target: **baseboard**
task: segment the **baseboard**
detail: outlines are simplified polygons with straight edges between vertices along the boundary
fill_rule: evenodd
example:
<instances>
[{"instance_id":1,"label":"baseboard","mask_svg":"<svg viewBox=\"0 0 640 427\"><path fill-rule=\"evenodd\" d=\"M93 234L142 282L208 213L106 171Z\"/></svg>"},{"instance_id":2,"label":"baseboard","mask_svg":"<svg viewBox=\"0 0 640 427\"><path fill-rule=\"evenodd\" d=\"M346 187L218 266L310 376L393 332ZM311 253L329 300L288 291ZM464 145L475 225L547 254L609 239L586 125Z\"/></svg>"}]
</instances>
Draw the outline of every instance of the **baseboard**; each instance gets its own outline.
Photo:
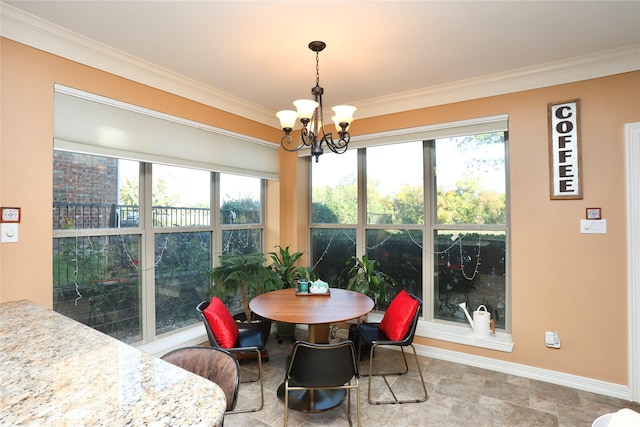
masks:
<instances>
[{"instance_id":1,"label":"baseboard","mask_svg":"<svg viewBox=\"0 0 640 427\"><path fill-rule=\"evenodd\" d=\"M630 401L630 391L628 386L592 379L575 375L500 360L437 348L419 344L415 344L416 350L419 355L436 359L444 360L522 377L546 382L585 391Z\"/></svg>"},{"instance_id":2,"label":"baseboard","mask_svg":"<svg viewBox=\"0 0 640 427\"><path fill-rule=\"evenodd\" d=\"M536 380L621 399L631 401L630 390L628 386L588 378L511 362L442 349L419 344L415 344L416 351L419 355L431 358L453 362ZM153 342L140 345L137 348L158 357L167 352L179 347L202 344L208 340L201 324L196 326ZM344 339L348 338L348 331L344 329L338 329L338 336ZM306 330L307 325L297 325L297 329Z\"/></svg>"}]
</instances>

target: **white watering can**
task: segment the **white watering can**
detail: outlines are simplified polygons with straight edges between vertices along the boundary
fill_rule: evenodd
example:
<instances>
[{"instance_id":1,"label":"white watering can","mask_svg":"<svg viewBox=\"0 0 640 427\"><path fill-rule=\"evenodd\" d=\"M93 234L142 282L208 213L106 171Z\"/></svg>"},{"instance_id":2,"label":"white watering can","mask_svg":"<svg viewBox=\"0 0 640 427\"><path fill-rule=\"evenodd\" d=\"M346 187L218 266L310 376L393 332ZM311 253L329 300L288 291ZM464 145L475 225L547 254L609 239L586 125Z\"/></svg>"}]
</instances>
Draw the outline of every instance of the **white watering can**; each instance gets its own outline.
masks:
<instances>
[{"instance_id":1,"label":"white watering can","mask_svg":"<svg viewBox=\"0 0 640 427\"><path fill-rule=\"evenodd\" d=\"M459 303L459 305L463 310L473 330L475 338L487 338L493 330L493 322L491 319L491 314L489 313L484 305L480 305L477 310L473 312L473 320L471 317L466 307L466 302Z\"/></svg>"}]
</instances>

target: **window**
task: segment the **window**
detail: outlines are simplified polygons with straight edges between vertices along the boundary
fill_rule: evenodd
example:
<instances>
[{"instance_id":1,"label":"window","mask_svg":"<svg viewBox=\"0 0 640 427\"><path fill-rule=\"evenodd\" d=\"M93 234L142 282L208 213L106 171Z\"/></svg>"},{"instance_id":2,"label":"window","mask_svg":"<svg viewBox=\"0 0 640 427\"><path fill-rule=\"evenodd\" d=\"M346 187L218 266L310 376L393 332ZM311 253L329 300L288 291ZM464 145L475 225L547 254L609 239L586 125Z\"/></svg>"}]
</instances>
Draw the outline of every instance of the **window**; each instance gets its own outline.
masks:
<instances>
[{"instance_id":1,"label":"window","mask_svg":"<svg viewBox=\"0 0 640 427\"><path fill-rule=\"evenodd\" d=\"M339 155L332 153L323 154L322 158L328 161L314 163L312 169L312 198L311 213L312 219L311 232L311 255L312 265L318 277L332 285L336 284L342 271L346 265L347 260L356 255L356 227L358 220L357 150L351 150Z\"/></svg>"},{"instance_id":2,"label":"window","mask_svg":"<svg viewBox=\"0 0 640 427\"><path fill-rule=\"evenodd\" d=\"M128 343L142 340L141 283L141 259L142 235L136 231L139 224L138 211L139 178L136 172L127 176L124 171L137 171L140 163L90 155L65 152L54 150L53 220L53 300L54 310L85 324Z\"/></svg>"},{"instance_id":3,"label":"window","mask_svg":"<svg viewBox=\"0 0 640 427\"><path fill-rule=\"evenodd\" d=\"M278 153L276 145L240 134L56 84L54 95L53 239L54 310L129 343L146 342L160 349L158 337L180 340L198 338L191 325L200 324L194 306L203 299L209 287L208 271L222 252L263 252L265 179L278 179Z\"/></svg>"},{"instance_id":4,"label":"window","mask_svg":"<svg viewBox=\"0 0 640 427\"><path fill-rule=\"evenodd\" d=\"M367 195L366 199L367 223L365 234L365 244L367 257L378 261L380 270L392 277L397 283L397 289L389 293L392 298L401 288L422 298L423 294L422 283L422 249L424 216L424 150L422 141L371 147L366 149L366 169ZM379 308L384 309L388 304L382 304Z\"/></svg>"},{"instance_id":5,"label":"window","mask_svg":"<svg viewBox=\"0 0 640 427\"><path fill-rule=\"evenodd\" d=\"M199 322L193 306L205 297L208 287L208 278L207 273L211 265L211 232L210 228L211 172L196 170L173 166L150 164L152 185L151 189L152 205L151 210L143 210L145 220L150 219L150 226L144 229L153 231L145 235L154 251L153 264L154 278L155 326L154 337Z\"/></svg>"},{"instance_id":6,"label":"window","mask_svg":"<svg viewBox=\"0 0 640 427\"><path fill-rule=\"evenodd\" d=\"M261 180L256 178L225 174L220 179L221 206L220 211L222 230L222 253L229 254L244 254L262 252L263 231L262 208L261 203L263 190Z\"/></svg>"},{"instance_id":7,"label":"window","mask_svg":"<svg viewBox=\"0 0 640 427\"><path fill-rule=\"evenodd\" d=\"M463 302L473 309L483 305L490 311L496 323L496 328L505 329L506 307L507 296L506 292L507 228L505 154L505 132L439 139L432 141L435 153L436 211L433 235L434 247L434 305L434 318L467 323L458 305Z\"/></svg>"},{"instance_id":8,"label":"window","mask_svg":"<svg viewBox=\"0 0 640 427\"><path fill-rule=\"evenodd\" d=\"M263 250L262 179L85 154L54 150L54 204L53 208L54 310L128 343L144 341L199 323L194 306L206 297L209 286L208 271L215 260L215 254L233 251L258 252ZM220 200L219 209L211 210L212 200Z\"/></svg>"},{"instance_id":9,"label":"window","mask_svg":"<svg viewBox=\"0 0 640 427\"><path fill-rule=\"evenodd\" d=\"M423 320L445 322L468 323L459 304L465 302L473 311L482 304L493 314L497 328L506 331L508 327L508 221L506 157L506 117L491 118L405 132L406 142L402 142L403 136L382 135L358 146L341 155L325 154L319 163L309 162L311 170L311 209L310 242L312 264L320 277L335 286L345 286L341 273L350 257L366 255L378 261L380 269L394 279L398 285L390 293L391 298L403 288L423 298Z\"/></svg>"}]
</instances>

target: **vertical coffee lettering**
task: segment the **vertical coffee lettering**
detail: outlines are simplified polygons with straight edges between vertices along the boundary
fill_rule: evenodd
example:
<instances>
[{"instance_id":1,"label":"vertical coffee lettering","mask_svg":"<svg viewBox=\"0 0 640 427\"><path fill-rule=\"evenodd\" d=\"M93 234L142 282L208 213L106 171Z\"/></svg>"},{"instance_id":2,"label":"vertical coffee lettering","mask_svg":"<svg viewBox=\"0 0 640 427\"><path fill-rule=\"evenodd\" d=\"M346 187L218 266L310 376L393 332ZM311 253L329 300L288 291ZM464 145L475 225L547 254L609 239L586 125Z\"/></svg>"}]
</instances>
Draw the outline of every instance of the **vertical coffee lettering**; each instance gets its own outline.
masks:
<instances>
[{"instance_id":1,"label":"vertical coffee lettering","mask_svg":"<svg viewBox=\"0 0 640 427\"><path fill-rule=\"evenodd\" d=\"M578 133L579 99L558 104L549 104L549 125L550 145L551 199L582 199L580 172L579 137Z\"/></svg>"}]
</instances>

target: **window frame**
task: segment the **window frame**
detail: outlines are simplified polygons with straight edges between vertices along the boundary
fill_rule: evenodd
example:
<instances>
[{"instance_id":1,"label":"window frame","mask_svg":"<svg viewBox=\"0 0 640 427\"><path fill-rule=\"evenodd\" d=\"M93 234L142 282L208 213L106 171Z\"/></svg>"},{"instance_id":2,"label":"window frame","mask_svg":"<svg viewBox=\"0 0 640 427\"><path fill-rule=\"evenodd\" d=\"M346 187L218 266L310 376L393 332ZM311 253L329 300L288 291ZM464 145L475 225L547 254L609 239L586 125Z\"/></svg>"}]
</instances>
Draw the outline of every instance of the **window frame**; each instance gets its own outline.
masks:
<instances>
[{"instance_id":1,"label":"window frame","mask_svg":"<svg viewBox=\"0 0 640 427\"><path fill-rule=\"evenodd\" d=\"M205 226L184 226L154 227L152 223L152 176L153 164L140 161L139 166L139 223L134 227L79 228L75 229L53 229L52 240L73 237L94 237L128 235L138 236L140 248L139 290L140 294L140 328L141 340L130 344L155 354L168 346L179 344L198 344L202 342L203 334L202 323L198 322L162 333L156 334L156 313L155 240L159 234L206 232L210 234L210 267L217 265L218 257L222 251L222 235L224 230L260 230L260 247L264 252L266 233L266 180L258 177L251 177L259 180L260 218L259 223L221 225L220 172L209 171L210 187L210 224ZM107 157L97 154L88 154L94 156ZM186 167L178 165L172 165L178 167Z\"/></svg>"},{"instance_id":2,"label":"window frame","mask_svg":"<svg viewBox=\"0 0 640 427\"><path fill-rule=\"evenodd\" d=\"M366 253L366 230L395 228L406 230L418 229L423 231L423 248L430 248L428 252L423 254L422 267L422 292L429 297L424 298L423 313L417 326L417 336L511 353L513 347L511 332L511 255L509 161L509 146L508 115L501 115L463 121L433 125L385 133L365 135L351 139L357 141L348 148L357 150L358 224L320 224L312 223L312 202L313 186L311 169L313 165L308 159L305 163L308 170L308 231L309 253L311 253L313 229L356 228L356 256L360 257ZM449 230L458 228L462 231L485 230L505 231L505 296L506 312L505 329L500 331L486 339L476 339L468 325L433 318L434 288L434 231L441 229ZM504 131L505 187L505 198L506 220L504 225L472 225L438 224L436 220L436 191L434 178L435 170L435 139L456 136L478 134ZM416 140L416 136L423 141L424 167L424 224L368 224L367 219L367 199L366 149L373 146L395 144ZM385 312L371 312L369 318L373 321L380 321Z\"/></svg>"}]
</instances>

